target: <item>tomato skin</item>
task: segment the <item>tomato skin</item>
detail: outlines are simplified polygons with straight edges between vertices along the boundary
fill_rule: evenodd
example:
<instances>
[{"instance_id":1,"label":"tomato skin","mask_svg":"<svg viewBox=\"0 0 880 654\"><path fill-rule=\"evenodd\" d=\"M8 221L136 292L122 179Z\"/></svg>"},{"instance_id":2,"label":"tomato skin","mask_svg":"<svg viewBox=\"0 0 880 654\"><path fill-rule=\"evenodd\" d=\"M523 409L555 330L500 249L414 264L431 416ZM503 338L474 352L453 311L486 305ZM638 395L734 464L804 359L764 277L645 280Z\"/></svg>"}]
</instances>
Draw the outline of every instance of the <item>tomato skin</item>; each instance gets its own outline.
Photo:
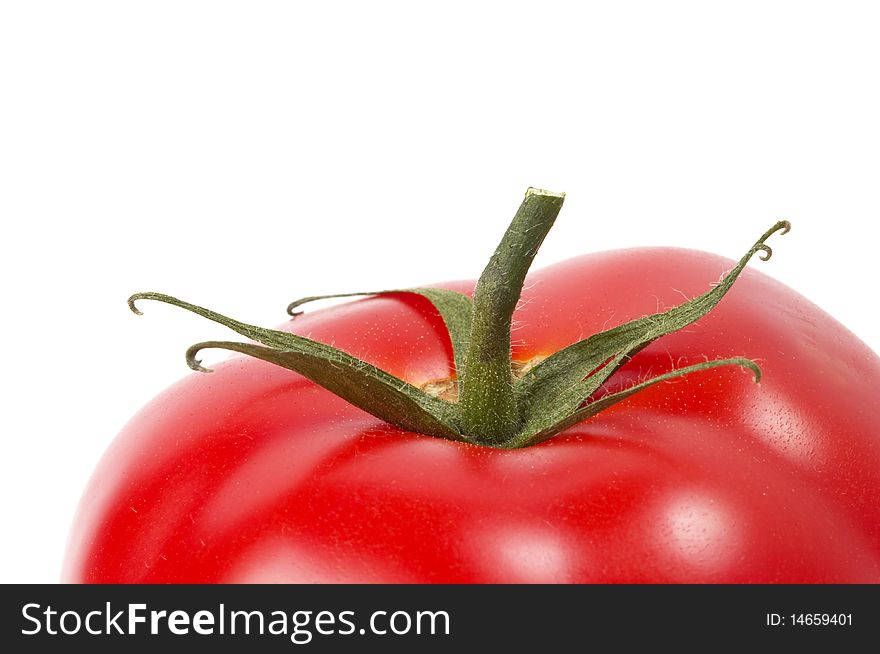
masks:
<instances>
[{"instance_id":1,"label":"tomato skin","mask_svg":"<svg viewBox=\"0 0 880 654\"><path fill-rule=\"evenodd\" d=\"M790 289L750 267L712 313L682 331L664 337L635 356L617 375L618 385L710 358L745 356L757 360L765 375L759 386L740 368L713 369L654 386L540 445L519 450L495 450L412 434L389 426L291 372L257 360L237 356L217 366L213 374L192 374L167 390L134 417L106 453L86 490L71 535L62 579L69 582L601 582L880 582L880 358L840 324ZM587 255L532 273L515 317L514 357L523 360L550 353L602 329L677 304L702 292L733 264L715 255L669 248L646 248ZM397 295L362 300L304 315L282 327L333 344L417 385L451 375L451 352L441 321L424 299ZM453 283L445 287L470 292L474 283Z\"/></svg>"}]
</instances>

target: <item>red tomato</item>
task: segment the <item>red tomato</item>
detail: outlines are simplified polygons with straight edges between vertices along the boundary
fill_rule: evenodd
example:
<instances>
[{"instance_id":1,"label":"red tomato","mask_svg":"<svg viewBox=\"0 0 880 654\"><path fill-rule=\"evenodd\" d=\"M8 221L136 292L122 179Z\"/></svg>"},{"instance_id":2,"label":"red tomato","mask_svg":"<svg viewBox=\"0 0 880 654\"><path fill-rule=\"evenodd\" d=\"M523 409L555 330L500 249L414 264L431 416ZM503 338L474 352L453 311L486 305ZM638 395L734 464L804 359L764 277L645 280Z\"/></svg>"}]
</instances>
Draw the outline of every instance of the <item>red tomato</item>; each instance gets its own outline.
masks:
<instances>
[{"instance_id":1,"label":"red tomato","mask_svg":"<svg viewBox=\"0 0 880 654\"><path fill-rule=\"evenodd\" d=\"M296 374L261 361L237 356L216 367L213 375L192 374L159 396L133 419L110 448L88 486L73 528L63 578L78 582L880 582L880 359L850 332L798 293L749 268L709 316L642 349L613 379L617 386L709 358L747 356L761 364L764 380L756 385L750 373L735 367L715 368L656 385L539 445L517 450L492 449L409 433L383 423ZM660 248L623 250L580 257L531 274L515 318L514 357L522 361L548 354L597 331L697 296L733 264L728 260L701 252ZM304 315L282 327L345 350L417 385L451 376L451 350L443 324L427 300L406 294L357 301ZM473 283L455 283L445 287L469 292Z\"/></svg>"}]
</instances>

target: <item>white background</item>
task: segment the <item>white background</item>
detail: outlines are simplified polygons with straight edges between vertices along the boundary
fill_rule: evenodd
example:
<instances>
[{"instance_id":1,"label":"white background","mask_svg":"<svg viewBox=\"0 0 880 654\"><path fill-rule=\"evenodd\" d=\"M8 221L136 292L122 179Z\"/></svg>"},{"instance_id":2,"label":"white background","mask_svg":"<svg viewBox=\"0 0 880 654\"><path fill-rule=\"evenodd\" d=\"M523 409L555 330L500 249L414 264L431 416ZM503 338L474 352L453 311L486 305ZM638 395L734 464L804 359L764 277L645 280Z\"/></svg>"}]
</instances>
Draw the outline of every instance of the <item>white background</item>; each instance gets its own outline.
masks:
<instances>
[{"instance_id":1,"label":"white background","mask_svg":"<svg viewBox=\"0 0 880 654\"><path fill-rule=\"evenodd\" d=\"M566 206L535 264L539 266L589 251L636 245L682 245L737 257L775 220L789 217L795 229L774 243L777 256L759 269L796 288L880 351L876 301L867 299L876 273L876 227L880 213L880 11L872 2L445 2L212 2L4 2L0 7L0 266L3 359L0 476L0 582L55 582L76 502L96 461L128 417L160 390L186 373L182 352L192 342L229 336L223 329L155 302L140 320L127 311L125 300L133 291L160 290L269 326L284 321L287 300L312 293L405 286L477 275L529 184L568 192Z\"/></svg>"}]
</instances>

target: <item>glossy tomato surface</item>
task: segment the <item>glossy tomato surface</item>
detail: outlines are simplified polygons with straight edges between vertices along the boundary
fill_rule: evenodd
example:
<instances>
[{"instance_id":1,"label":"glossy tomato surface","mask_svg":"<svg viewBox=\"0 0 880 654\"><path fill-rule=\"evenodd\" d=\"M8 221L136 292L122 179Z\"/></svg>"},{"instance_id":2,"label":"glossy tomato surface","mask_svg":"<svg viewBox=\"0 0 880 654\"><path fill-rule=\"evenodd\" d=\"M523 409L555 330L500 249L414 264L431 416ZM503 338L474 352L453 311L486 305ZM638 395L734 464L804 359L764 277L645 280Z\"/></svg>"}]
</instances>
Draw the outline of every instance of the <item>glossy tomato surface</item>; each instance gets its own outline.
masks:
<instances>
[{"instance_id":1,"label":"glossy tomato surface","mask_svg":"<svg viewBox=\"0 0 880 654\"><path fill-rule=\"evenodd\" d=\"M744 356L757 360L765 376L759 385L741 368L712 369L652 387L541 445L520 450L495 450L416 435L388 426L294 373L257 360L234 356L209 374L193 373L163 393L134 417L107 452L87 488L72 530L63 578L72 582L880 582L880 359L844 327L795 292L755 270L748 268L715 310L689 328L661 339L638 354L613 380L619 386L708 358ZM651 248L587 255L531 274L515 317L514 357L523 360L550 353L602 329L673 306L706 290L733 263L717 256L687 250ZM417 385L451 376L451 350L440 318L423 298L396 295L361 300L304 315L282 327L343 349ZM469 292L472 282L445 286Z\"/></svg>"}]
</instances>

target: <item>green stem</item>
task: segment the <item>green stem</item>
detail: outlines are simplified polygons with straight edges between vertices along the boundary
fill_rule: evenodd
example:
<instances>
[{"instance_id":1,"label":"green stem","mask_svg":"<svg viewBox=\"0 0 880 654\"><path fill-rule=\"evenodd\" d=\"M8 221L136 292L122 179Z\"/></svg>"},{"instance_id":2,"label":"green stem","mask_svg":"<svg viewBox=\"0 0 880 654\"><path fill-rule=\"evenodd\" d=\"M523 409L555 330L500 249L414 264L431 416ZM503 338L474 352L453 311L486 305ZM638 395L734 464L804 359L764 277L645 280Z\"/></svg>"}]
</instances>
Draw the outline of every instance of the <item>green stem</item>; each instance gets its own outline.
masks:
<instances>
[{"instance_id":1,"label":"green stem","mask_svg":"<svg viewBox=\"0 0 880 654\"><path fill-rule=\"evenodd\" d=\"M473 300L462 294L438 288L407 289L384 292L416 294L430 301L446 326L452 344L458 388L458 401L417 387L337 348L287 331L271 330L240 321L159 292L136 293L129 300L129 307L137 314L136 301L154 300L177 306L224 325L256 343L208 341L189 348L186 362L196 370L205 371L195 357L204 348L219 348L248 355L299 373L368 413L408 431L487 447L512 448L529 446L545 440L648 387L671 378L721 366L738 366L751 369L757 382L761 373L754 361L741 357L710 361L671 371L619 392L594 399L604 383L626 362L650 343L697 321L716 306L755 254L766 260L773 252L765 242L774 234L790 230L788 221L780 221L764 234L716 286L691 300L661 313L640 317L584 339L548 356L517 380L511 368L511 323L528 269L563 204L564 195L531 188L477 284ZM326 296L309 296L289 305L290 314L299 305Z\"/></svg>"},{"instance_id":2,"label":"green stem","mask_svg":"<svg viewBox=\"0 0 880 654\"><path fill-rule=\"evenodd\" d=\"M520 296L525 277L537 251L554 222L563 204L565 194L530 188L504 236L476 285L471 336L460 388L461 425L463 433L470 434L486 443L497 443L507 439L517 432L522 420L514 391L511 363L510 334L512 315Z\"/></svg>"}]
</instances>

